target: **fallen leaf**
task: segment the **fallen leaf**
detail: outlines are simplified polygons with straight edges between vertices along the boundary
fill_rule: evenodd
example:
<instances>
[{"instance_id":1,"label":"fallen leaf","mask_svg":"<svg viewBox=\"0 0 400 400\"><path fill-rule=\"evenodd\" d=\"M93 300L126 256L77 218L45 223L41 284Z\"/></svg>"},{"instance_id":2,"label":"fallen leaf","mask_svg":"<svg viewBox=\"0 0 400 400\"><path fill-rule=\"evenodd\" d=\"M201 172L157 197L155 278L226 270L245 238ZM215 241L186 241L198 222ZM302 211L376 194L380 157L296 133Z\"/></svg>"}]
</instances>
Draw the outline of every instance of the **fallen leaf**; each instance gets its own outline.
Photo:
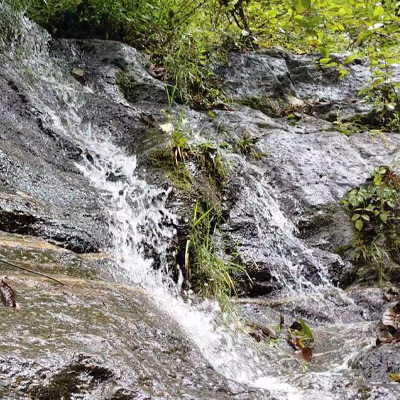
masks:
<instances>
[{"instance_id":1,"label":"fallen leaf","mask_svg":"<svg viewBox=\"0 0 400 400\"><path fill-rule=\"evenodd\" d=\"M263 326L256 323L251 323L247 325L249 329L249 335L253 337L257 342L266 341L270 339L274 339L278 336L277 335L272 329L266 326Z\"/></svg>"},{"instance_id":2,"label":"fallen leaf","mask_svg":"<svg viewBox=\"0 0 400 400\"><path fill-rule=\"evenodd\" d=\"M300 319L299 321L294 321L290 327L288 331L288 336L287 341L290 346L307 362L311 362L312 356L312 346L314 339L311 330L308 326L304 321L305 320Z\"/></svg>"},{"instance_id":3,"label":"fallen leaf","mask_svg":"<svg viewBox=\"0 0 400 400\"><path fill-rule=\"evenodd\" d=\"M389 375L390 379L391 379L395 382L400 383L400 374L394 373L390 373Z\"/></svg>"},{"instance_id":4,"label":"fallen leaf","mask_svg":"<svg viewBox=\"0 0 400 400\"><path fill-rule=\"evenodd\" d=\"M3 303L6 307L19 308L17 302L16 303L16 298L14 290L2 279L1 281L0 288L0 292L3 302Z\"/></svg>"},{"instance_id":5,"label":"fallen leaf","mask_svg":"<svg viewBox=\"0 0 400 400\"><path fill-rule=\"evenodd\" d=\"M155 127L155 121L154 117L150 114L141 114L139 118L141 122L148 126L149 127Z\"/></svg>"},{"instance_id":6,"label":"fallen leaf","mask_svg":"<svg viewBox=\"0 0 400 400\"><path fill-rule=\"evenodd\" d=\"M400 325L400 303L398 303L392 308L390 308L385 311L383 315L382 320L383 325L392 327L397 330L399 329Z\"/></svg>"},{"instance_id":7,"label":"fallen leaf","mask_svg":"<svg viewBox=\"0 0 400 400\"><path fill-rule=\"evenodd\" d=\"M398 301L399 299L399 295L398 291L393 288L390 288L383 296L385 301L390 302Z\"/></svg>"},{"instance_id":8,"label":"fallen leaf","mask_svg":"<svg viewBox=\"0 0 400 400\"><path fill-rule=\"evenodd\" d=\"M147 72L156 79L162 79L165 75L166 71L165 68L160 67L156 67L156 66L152 64L146 68Z\"/></svg>"},{"instance_id":9,"label":"fallen leaf","mask_svg":"<svg viewBox=\"0 0 400 400\"><path fill-rule=\"evenodd\" d=\"M308 347L307 347L303 349L302 349L300 354L303 359L307 362L311 362L312 358L312 348Z\"/></svg>"}]
</instances>

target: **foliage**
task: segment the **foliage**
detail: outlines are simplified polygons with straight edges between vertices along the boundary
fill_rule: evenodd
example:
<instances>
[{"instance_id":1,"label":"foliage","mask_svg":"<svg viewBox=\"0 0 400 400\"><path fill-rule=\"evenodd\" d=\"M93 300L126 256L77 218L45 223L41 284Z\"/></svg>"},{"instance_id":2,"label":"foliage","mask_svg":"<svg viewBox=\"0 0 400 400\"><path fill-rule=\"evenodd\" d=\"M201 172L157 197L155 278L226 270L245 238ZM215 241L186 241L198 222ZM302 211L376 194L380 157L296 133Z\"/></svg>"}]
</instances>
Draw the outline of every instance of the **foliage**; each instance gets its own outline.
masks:
<instances>
[{"instance_id":1,"label":"foliage","mask_svg":"<svg viewBox=\"0 0 400 400\"><path fill-rule=\"evenodd\" d=\"M264 157L269 157L268 153L261 152L257 152L255 148L255 140L251 138L250 134L248 132L244 132L240 137L237 143L237 145L239 148L240 152L244 155L250 155L254 157L255 159L259 160L263 158Z\"/></svg>"},{"instance_id":2,"label":"foliage","mask_svg":"<svg viewBox=\"0 0 400 400\"><path fill-rule=\"evenodd\" d=\"M244 132L240 137L238 143L237 143L240 150L244 155L250 155L254 150L254 144L253 140L250 135L246 132Z\"/></svg>"},{"instance_id":3,"label":"foliage","mask_svg":"<svg viewBox=\"0 0 400 400\"><path fill-rule=\"evenodd\" d=\"M287 340L289 344L294 349L299 352L300 356L307 362L311 362L312 356L312 347L314 340L314 338L311 330L308 326L303 319L299 319L299 321L295 321L288 330L288 336Z\"/></svg>"},{"instance_id":4,"label":"foliage","mask_svg":"<svg viewBox=\"0 0 400 400\"><path fill-rule=\"evenodd\" d=\"M215 187L221 190L224 189L227 183L227 166L226 162L223 158L220 151L216 146L212 145L210 141L208 140L200 145L197 152L196 157L200 164L208 174L209 179L214 183Z\"/></svg>"},{"instance_id":5,"label":"foliage","mask_svg":"<svg viewBox=\"0 0 400 400\"><path fill-rule=\"evenodd\" d=\"M202 296L206 298L214 298L218 300L222 307L226 307L230 296L236 293L236 287L234 279L232 275L236 273L246 273L242 266L232 261L232 256L219 252L217 243L216 232L218 226L221 221L221 212L215 207L210 207L206 205L202 207L199 202L196 202L193 214L193 218L190 230L189 240L187 241L185 262L186 280L191 283L197 292Z\"/></svg>"},{"instance_id":6,"label":"foliage","mask_svg":"<svg viewBox=\"0 0 400 400\"><path fill-rule=\"evenodd\" d=\"M359 58L368 57L374 73L374 79L367 84L361 95L369 94L380 105L379 116L392 127L392 123L398 128L399 103L397 97L400 83L392 79L392 66L399 62L400 17L398 0L387 0L380 2L367 0L199 0L4 0L21 10L25 10L29 17L48 29L54 35L64 37L105 38L123 41L149 53L155 63L166 67L165 81L178 87L180 100L206 108L215 107L225 100L221 97L216 80L209 67L217 60L225 59L227 52L233 49L251 49L274 46L297 52L317 51L320 55L317 59L319 66L337 68L339 78L345 77L348 72L348 66ZM340 61L331 56L332 52L347 52L348 56Z\"/></svg>"},{"instance_id":7,"label":"foliage","mask_svg":"<svg viewBox=\"0 0 400 400\"><path fill-rule=\"evenodd\" d=\"M340 115L340 106L337 111L336 121L333 121L333 124L338 131L346 135L346 136L350 136L355 133L360 131L360 128L355 121L343 121Z\"/></svg>"},{"instance_id":8,"label":"foliage","mask_svg":"<svg viewBox=\"0 0 400 400\"><path fill-rule=\"evenodd\" d=\"M368 265L375 267L380 281L385 278L385 270L390 264L392 260L398 263L400 262L400 231L399 227L400 215L400 177L393 172L390 168L381 166L373 171L370 184L365 186L353 189L349 192L343 202L348 209L358 234L355 244L355 257L356 261L364 262Z\"/></svg>"},{"instance_id":9,"label":"foliage","mask_svg":"<svg viewBox=\"0 0 400 400\"><path fill-rule=\"evenodd\" d=\"M171 152L167 152L163 149L159 149L154 151L148 161L152 168L159 169L169 178L174 186L179 190L186 193L191 193L193 190L193 178L192 176L186 167L186 165L181 163L176 165Z\"/></svg>"},{"instance_id":10,"label":"foliage","mask_svg":"<svg viewBox=\"0 0 400 400\"><path fill-rule=\"evenodd\" d=\"M400 132L400 104L398 91L398 84L385 79L379 84L375 86L374 83L370 86L365 88L362 93L366 92L366 99L373 104L374 112L374 124L391 131Z\"/></svg>"},{"instance_id":11,"label":"foliage","mask_svg":"<svg viewBox=\"0 0 400 400\"><path fill-rule=\"evenodd\" d=\"M13 41L18 40L20 33L18 29L19 23L18 24L19 16L19 12L9 7L5 7L0 0L0 50L4 49L8 45L12 43Z\"/></svg>"},{"instance_id":12,"label":"foliage","mask_svg":"<svg viewBox=\"0 0 400 400\"><path fill-rule=\"evenodd\" d=\"M180 114L178 119L174 119L171 113L164 110L162 111L168 122L159 126L159 127L171 137L169 146L170 146L173 156L174 164L177 169L180 164L184 162L188 155L189 151L186 133L182 127L182 124L184 116L184 110L182 110Z\"/></svg>"}]
</instances>

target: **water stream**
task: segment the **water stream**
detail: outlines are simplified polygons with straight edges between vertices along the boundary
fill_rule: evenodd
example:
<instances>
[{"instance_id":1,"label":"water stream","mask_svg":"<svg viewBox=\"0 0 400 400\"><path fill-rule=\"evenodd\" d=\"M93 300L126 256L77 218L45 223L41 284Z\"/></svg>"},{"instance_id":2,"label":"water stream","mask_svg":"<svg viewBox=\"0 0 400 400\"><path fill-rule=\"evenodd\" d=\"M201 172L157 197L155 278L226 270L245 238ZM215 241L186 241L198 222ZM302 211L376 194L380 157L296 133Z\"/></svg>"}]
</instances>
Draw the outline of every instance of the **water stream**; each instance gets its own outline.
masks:
<instances>
[{"instance_id":1,"label":"water stream","mask_svg":"<svg viewBox=\"0 0 400 400\"><path fill-rule=\"evenodd\" d=\"M153 269L153 260L146 257L143 251L143 240L151 244L159 254L164 254L174 233L171 228L166 228L165 220L176 218L165 208L165 202L168 192L156 188L137 178L135 171L136 163L135 157L127 156L124 151L109 141L98 138L90 126L80 130L78 136L83 142L88 154L95 155L77 166L85 175L91 184L103 194L103 204L108 211L110 220L109 225L113 240L113 252L117 260L116 278L123 276L128 282L142 286L162 311L178 322L188 337L198 348L214 369L229 379L254 387L267 389L278 399L296 400L317 398L323 393L326 399L338 399L342 397L331 396L333 378L348 370L348 362L363 347L370 345L369 340L359 340L360 329L365 330L366 339L371 329L370 323L350 328L344 324L346 339L350 330L357 331L356 340L347 342L342 354L347 353L345 358L340 357L332 364L331 359L335 358L338 348L325 349L317 357L323 358L332 353L327 365L331 370L308 372L308 376L298 372L291 378L301 386L308 386L308 382L313 382L313 387L317 386L318 390L301 389L288 382L290 371L297 362L290 358L286 367L280 358L286 355L273 349L256 347L253 341L241 332L236 330L235 323L230 326L220 323L220 311L216 303L207 301L200 304L185 300L180 295L180 287L169 276L167 260L163 260L163 268L157 270ZM345 303L352 304L345 295L328 284L317 287L311 283L307 284L295 269L295 265L289 259L284 261L283 265L291 265L290 275L294 284L285 294L307 296L308 305L315 310L319 307L326 312L331 305L324 297L324 293L330 290ZM329 339L340 326L336 324L330 327L325 326L325 338ZM265 199L273 204L275 215L284 220L283 214L279 212L279 207L268 195ZM322 282L327 281L326 274L321 264ZM288 230L285 237L288 240L295 240ZM308 253L303 244L298 250ZM278 238L282 236L282 232L277 232ZM285 221L286 230L290 223Z\"/></svg>"},{"instance_id":2,"label":"water stream","mask_svg":"<svg viewBox=\"0 0 400 400\"><path fill-rule=\"evenodd\" d=\"M97 155L92 163L88 161L83 165L76 165L87 177L90 182L104 194L104 205L109 210L110 226L119 273L132 283L137 284L144 288L161 310L178 322L188 336L215 369L229 379L252 386L269 389L274 386L274 392L286 399L302 399L300 393L293 387L271 376L266 376L265 365L271 362L270 357L262 361L262 355L256 353L251 340L240 333L234 332L235 327L223 326L218 323L219 307L215 302L208 301L199 305L180 297L180 287L169 278L167 261L163 259L163 268L155 271L152 267L152 259L146 259L141 251L143 239L156 247L159 254L163 254L174 232L163 224L164 218L174 218L164 205L168 193L150 186L135 176L136 157L127 157L120 148L107 141L99 142L88 128L84 136L88 151ZM119 175L119 180L108 179L112 176Z\"/></svg>"}]
</instances>

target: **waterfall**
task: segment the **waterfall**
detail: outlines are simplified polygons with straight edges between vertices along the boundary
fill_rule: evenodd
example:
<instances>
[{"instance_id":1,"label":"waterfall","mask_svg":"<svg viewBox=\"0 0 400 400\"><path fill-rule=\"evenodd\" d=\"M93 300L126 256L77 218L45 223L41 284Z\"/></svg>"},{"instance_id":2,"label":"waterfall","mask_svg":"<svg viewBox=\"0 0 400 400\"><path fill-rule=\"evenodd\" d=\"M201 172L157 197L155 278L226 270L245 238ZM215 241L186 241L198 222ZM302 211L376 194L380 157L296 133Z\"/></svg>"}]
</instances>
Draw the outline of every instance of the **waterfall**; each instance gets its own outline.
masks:
<instances>
[{"instance_id":1,"label":"waterfall","mask_svg":"<svg viewBox=\"0 0 400 400\"><path fill-rule=\"evenodd\" d=\"M125 154L123 150L106 140L100 140L95 136L92 128L88 126L85 132L81 132L79 136L84 139L87 151L95 156L76 166L103 195L103 203L109 214L109 226L113 241L112 251L117 261L116 276L122 276L133 284L138 284L150 295L159 308L178 323L214 369L229 379L255 387L270 389L283 399L303 399L297 389L270 375L267 366L272 359L264 359L257 352L251 340L242 333L236 332L234 326L225 326L218 323L218 316L221 312L216 302L206 301L200 304L195 304L189 300L185 301L180 296L180 287L169 278L167 264L157 270L152 268L153 259L145 258L142 249L143 239L157 248L159 254L164 254L174 233L162 223L165 218L174 220L175 216L166 209L165 202L168 192L153 187L135 176L136 158ZM110 176L118 176L118 179L110 179Z\"/></svg>"},{"instance_id":2,"label":"waterfall","mask_svg":"<svg viewBox=\"0 0 400 400\"><path fill-rule=\"evenodd\" d=\"M231 211L232 216L244 210L248 211L258 233L259 243L250 243L246 237L235 237L241 245L256 249L260 256L269 259L271 266L271 275L282 284L284 297L300 295L304 310L311 303L316 316L319 311L333 315L334 322L318 327L324 350L315 356L323 360L326 354L333 355L320 367L302 374L296 358L280 349L258 344L244 332L237 320L231 321L224 315L216 302L209 300L200 301L189 294L182 296L182 276L177 282L171 278L171 269L176 270L168 255L175 234L174 227L177 217L166 205L171 189L165 189L149 184L138 176L136 158L116 143L115 132L96 123L96 119L88 120L85 109L92 96L103 97L104 101L116 102L96 87L78 85L65 68L65 64L49 54L49 35L27 20L23 20L21 40L23 51L20 67L27 69L34 78L29 84L29 94L34 110L55 133L55 137L67 138L83 155L75 163L75 167L97 191L103 208L107 212L111 246L102 250L110 254L114 260L113 275L116 281L140 286L166 318L176 321L186 336L201 353L213 369L228 379L254 388L267 389L276 400L306 400L323 398L337 400L355 398L345 396L348 387L337 389L338 381L350 371L350 361L371 343L371 325L360 318L354 322L350 319L360 311L348 296L330 283L328 271L316 252L297 236L295 227L281 210L279 200L267 182L249 178L250 186L244 189L243 202L236 205ZM133 114L141 112L114 93L117 100ZM314 282L307 275L308 265L315 269ZM329 344L333 336L335 347L325 349L324 345ZM19 73L11 62L9 69L14 73ZM265 394L265 399L271 399L270 394ZM12 49L15 57L18 47ZM149 254L154 250L157 258Z\"/></svg>"}]
</instances>

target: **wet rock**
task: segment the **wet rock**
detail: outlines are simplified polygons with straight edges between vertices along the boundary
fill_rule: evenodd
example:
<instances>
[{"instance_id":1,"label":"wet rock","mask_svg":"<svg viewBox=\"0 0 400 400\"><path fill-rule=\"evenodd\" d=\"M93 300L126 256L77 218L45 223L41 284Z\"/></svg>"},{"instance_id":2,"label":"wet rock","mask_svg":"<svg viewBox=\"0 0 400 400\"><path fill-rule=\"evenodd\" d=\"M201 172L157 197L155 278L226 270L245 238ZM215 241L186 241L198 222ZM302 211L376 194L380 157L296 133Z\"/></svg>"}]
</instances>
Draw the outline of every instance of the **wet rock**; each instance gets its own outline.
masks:
<instances>
[{"instance_id":1,"label":"wet rock","mask_svg":"<svg viewBox=\"0 0 400 400\"><path fill-rule=\"evenodd\" d=\"M91 399L124 399L158 397L164 399L186 398L199 399L214 399L218 392L218 399L239 398L254 399L269 398L265 391L249 390L228 381L209 367L196 348L186 339L178 326L158 309L141 289L121 285L62 276L56 276L69 286L61 287L41 277L21 274L7 270L8 280L14 287L21 306L20 310L12 310L1 306L2 333L0 355L0 394L2 398L12 400L29 398L46 399L69 399L80 397Z\"/></svg>"},{"instance_id":2,"label":"wet rock","mask_svg":"<svg viewBox=\"0 0 400 400\"><path fill-rule=\"evenodd\" d=\"M160 226L137 227L144 238L139 250L158 267L175 251L181 264L194 204L198 198L220 206L224 217L217 236L237 254L255 283L251 286L245 276L239 276L241 294L262 297L304 293L303 298L296 298L265 313L266 305L248 306L248 315L267 326L280 312L289 318L301 317L311 321L316 330L315 368L309 380L303 373L297 383L317 398L325 387L320 373L342 364L356 343L359 352L370 342L373 321L382 304L371 295L353 295L354 303L329 290L340 283L348 265L335 251L352 242L352 224L337 204L350 188L364 183L376 166L395 163L400 142L399 135L387 134L385 142L365 132L348 137L336 131L330 122L339 108L345 119L370 111L352 98L369 75L367 67L359 62L349 67L353 74L337 82L334 70L315 69L313 56L292 56L278 50L233 55L224 73L224 91L237 102L253 107L234 106L234 111L214 111L214 118L179 106L173 118L185 109L182 124L193 152L208 139L227 163L227 185L213 184L200 164L188 157L184 186L152 160L156 153L168 152L169 137L157 127L163 120L160 110L166 103L164 86L146 71L146 61L133 49L116 42L72 39L55 41L35 26L30 24L21 49L22 65L16 63L16 57L0 56L0 111L0 228L15 235L0 236L3 254L8 259L59 277L69 285L65 290L44 279L5 270L22 308L18 311L0 307L2 330L0 353L0 395L6 399L51 396L122 399L140 397L213 399L236 398L268 398L267 393L236 385L216 373L182 331L142 290L114 283L114 263L107 255L82 254L109 247L108 220L103 208L116 204L89 184L81 166L95 172L101 166L97 149L106 145L112 162L114 145L123 147L128 154L137 156L137 173L162 190L161 196L178 218L157 218ZM294 98L314 104L311 115L297 115L294 122L280 116L279 109ZM109 167L105 182L121 183L119 196L123 196L136 167L133 156L130 171ZM158 251L152 240L166 224L178 232ZM355 398L340 376L330 381L333 392ZM132 207L147 211L149 198L138 182L138 198L144 199L139 208L135 195L129 200ZM39 239L21 237L14 234L37 235L60 246L54 246ZM292 372L299 365L294 359L282 362ZM239 143L244 137L250 139L245 152ZM368 355L364 365L372 365L375 355ZM376 375L367 366L367 377Z\"/></svg>"},{"instance_id":3,"label":"wet rock","mask_svg":"<svg viewBox=\"0 0 400 400\"><path fill-rule=\"evenodd\" d=\"M293 98L304 100L311 105L312 114L334 122L339 117L344 121L351 120L358 116L368 115L372 110L371 106L357 99L357 94L372 77L368 64L360 60L356 60L346 67L350 73L344 78L339 80L337 70L333 68L317 67L316 61L321 57L317 54L301 55L293 55L280 50L270 49L257 52L251 52L240 54L231 54L227 65L220 68L219 72L223 79L223 91L231 98L240 103L262 111L271 116L277 116L283 112L286 107L293 103ZM333 61L341 62L345 59L345 55L331 54Z\"/></svg>"},{"instance_id":4,"label":"wet rock","mask_svg":"<svg viewBox=\"0 0 400 400\"><path fill-rule=\"evenodd\" d=\"M88 252L97 251L108 243L104 216L93 189L87 186L83 177L75 167L74 161L79 155L79 145L72 146L67 140L63 141L49 130L45 129L40 116L42 112L33 99L24 75L18 75L19 71L3 59L0 69L0 87L3 94L0 100L0 158L1 162L0 175L0 209L1 229L5 231L29 234L36 234L47 238L77 252Z\"/></svg>"},{"instance_id":5,"label":"wet rock","mask_svg":"<svg viewBox=\"0 0 400 400\"><path fill-rule=\"evenodd\" d=\"M132 103L140 103L145 102L167 104L167 97L164 85L159 81L153 78L146 70L146 60L136 49L118 42L99 40L85 40L61 39L52 43L52 54L58 58L60 57L68 63L68 67L72 72L77 69L82 71L83 84L92 88L98 93L102 92L114 100L120 101L120 90L127 96L126 100Z\"/></svg>"},{"instance_id":6,"label":"wet rock","mask_svg":"<svg viewBox=\"0 0 400 400\"><path fill-rule=\"evenodd\" d=\"M400 344L386 344L376 347L375 347L365 353L356 363L355 367L360 369L365 377L371 382L390 383L394 382L390 378L389 374L393 373L400 374L400 362L399 358L400 350Z\"/></svg>"}]
</instances>

